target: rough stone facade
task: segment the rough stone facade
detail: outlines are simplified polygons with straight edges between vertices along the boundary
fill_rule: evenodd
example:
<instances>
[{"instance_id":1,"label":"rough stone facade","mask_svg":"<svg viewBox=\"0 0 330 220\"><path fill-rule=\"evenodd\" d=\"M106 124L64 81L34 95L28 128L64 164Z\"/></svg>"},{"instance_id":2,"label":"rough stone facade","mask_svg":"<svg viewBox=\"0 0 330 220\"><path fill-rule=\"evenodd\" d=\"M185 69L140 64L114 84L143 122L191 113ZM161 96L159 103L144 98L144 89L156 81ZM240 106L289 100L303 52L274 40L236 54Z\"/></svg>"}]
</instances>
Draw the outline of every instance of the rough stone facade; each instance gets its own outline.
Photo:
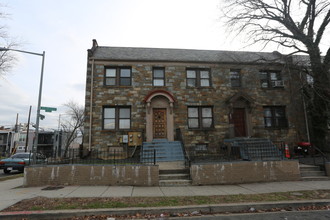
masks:
<instances>
[{"instance_id":1,"label":"rough stone facade","mask_svg":"<svg viewBox=\"0 0 330 220\"><path fill-rule=\"evenodd\" d=\"M290 69L286 62L254 62L241 60L237 61L213 61L184 60L180 61L174 60L144 58L143 54L133 59L107 57L107 53L101 55L100 49L112 50L109 48L99 47L94 41L94 46L89 52L87 69L85 138L84 143L85 148L107 149L111 146L120 146L120 136L125 135L130 131L141 131L146 142L147 124L146 120L148 112L147 104L145 100L151 92L160 90L171 94L175 99L172 110L173 124L173 134L180 128L187 151L192 149L198 144L207 144L209 151L217 151L224 139L234 137L233 128L230 118L233 108L237 107L245 109L245 127L247 132L246 136L269 138L273 141L284 141L291 147L298 141L306 140L306 131L303 108L298 84L299 74ZM131 106L131 118L130 129L124 130L103 130L103 106ZM188 129L188 106L212 106L213 112L213 122L214 126L210 129ZM105 68L110 66L119 67L131 67L131 86L104 86ZM264 106L284 106L288 126L284 128L265 128L264 111ZM187 87L187 68L204 68L210 70L211 82L210 87ZM260 70L280 71L284 87L272 88L261 88L259 74ZM153 86L153 67L163 67L165 71L165 86ZM230 69L240 69L241 87L231 87L230 74ZM182 50L189 54L190 50ZM161 55L163 49L158 49Z\"/></svg>"}]
</instances>

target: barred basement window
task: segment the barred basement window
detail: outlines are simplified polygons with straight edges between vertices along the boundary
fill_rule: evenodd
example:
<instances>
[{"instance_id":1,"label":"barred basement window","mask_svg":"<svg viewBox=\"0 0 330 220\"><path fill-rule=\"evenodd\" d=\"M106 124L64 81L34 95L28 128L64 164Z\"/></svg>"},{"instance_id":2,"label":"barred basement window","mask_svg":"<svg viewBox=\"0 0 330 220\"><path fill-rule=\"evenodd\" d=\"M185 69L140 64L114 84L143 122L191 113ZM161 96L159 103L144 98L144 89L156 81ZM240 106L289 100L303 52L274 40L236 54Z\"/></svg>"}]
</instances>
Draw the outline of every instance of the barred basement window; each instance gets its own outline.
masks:
<instances>
[{"instance_id":1,"label":"barred basement window","mask_svg":"<svg viewBox=\"0 0 330 220\"><path fill-rule=\"evenodd\" d=\"M195 147L195 151L198 152L207 152L208 146L207 144L196 144Z\"/></svg>"}]
</instances>

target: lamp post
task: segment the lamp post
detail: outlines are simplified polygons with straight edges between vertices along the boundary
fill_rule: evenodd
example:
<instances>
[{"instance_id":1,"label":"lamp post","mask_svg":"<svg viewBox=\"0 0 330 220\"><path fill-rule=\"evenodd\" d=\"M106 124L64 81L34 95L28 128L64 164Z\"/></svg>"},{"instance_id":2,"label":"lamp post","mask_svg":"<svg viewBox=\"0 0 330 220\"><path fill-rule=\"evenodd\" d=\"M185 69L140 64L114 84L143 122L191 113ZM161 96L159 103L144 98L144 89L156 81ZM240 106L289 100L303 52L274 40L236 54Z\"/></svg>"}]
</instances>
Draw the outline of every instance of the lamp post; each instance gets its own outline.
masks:
<instances>
[{"instance_id":1,"label":"lamp post","mask_svg":"<svg viewBox=\"0 0 330 220\"><path fill-rule=\"evenodd\" d=\"M33 164L37 163L36 162L36 155L38 143L39 127L40 113L41 101L42 91L43 79L44 65L45 55L45 51L42 52L44 53L37 53L26 51L0 47L0 51L13 51L30 54L40 56L42 56L42 62L40 79L39 92L38 99L37 114L36 116L35 139L32 150L33 154Z\"/></svg>"}]
</instances>

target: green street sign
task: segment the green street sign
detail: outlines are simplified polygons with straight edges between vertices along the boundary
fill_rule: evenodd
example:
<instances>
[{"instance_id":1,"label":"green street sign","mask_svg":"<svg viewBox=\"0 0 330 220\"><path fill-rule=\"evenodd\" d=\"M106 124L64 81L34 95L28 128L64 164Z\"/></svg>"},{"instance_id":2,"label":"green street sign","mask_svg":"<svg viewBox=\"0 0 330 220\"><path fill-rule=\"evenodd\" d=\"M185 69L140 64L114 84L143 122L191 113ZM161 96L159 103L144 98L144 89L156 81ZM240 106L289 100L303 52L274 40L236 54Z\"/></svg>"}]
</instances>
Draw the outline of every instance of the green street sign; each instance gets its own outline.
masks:
<instances>
[{"instance_id":1,"label":"green street sign","mask_svg":"<svg viewBox=\"0 0 330 220\"><path fill-rule=\"evenodd\" d=\"M40 107L41 110L45 110L45 112L48 112L57 111L57 108L49 107Z\"/></svg>"}]
</instances>

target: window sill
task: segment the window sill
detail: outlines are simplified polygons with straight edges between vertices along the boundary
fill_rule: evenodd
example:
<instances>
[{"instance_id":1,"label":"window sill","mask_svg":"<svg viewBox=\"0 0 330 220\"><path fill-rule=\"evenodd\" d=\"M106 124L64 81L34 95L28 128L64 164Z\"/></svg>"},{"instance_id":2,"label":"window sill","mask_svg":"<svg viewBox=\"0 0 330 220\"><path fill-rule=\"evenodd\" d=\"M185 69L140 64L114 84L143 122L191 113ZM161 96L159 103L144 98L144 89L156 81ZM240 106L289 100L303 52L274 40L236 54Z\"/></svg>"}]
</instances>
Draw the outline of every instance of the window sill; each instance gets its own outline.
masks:
<instances>
[{"instance_id":1,"label":"window sill","mask_svg":"<svg viewBox=\"0 0 330 220\"><path fill-rule=\"evenodd\" d=\"M186 86L187 89L215 89L211 86L205 87L198 87Z\"/></svg>"},{"instance_id":2,"label":"window sill","mask_svg":"<svg viewBox=\"0 0 330 220\"><path fill-rule=\"evenodd\" d=\"M270 130L286 130L290 128L288 127L264 127L265 129Z\"/></svg>"},{"instance_id":3,"label":"window sill","mask_svg":"<svg viewBox=\"0 0 330 220\"><path fill-rule=\"evenodd\" d=\"M113 86L109 85L105 85L102 87L109 88L131 88L134 86L121 86L115 85Z\"/></svg>"},{"instance_id":4,"label":"window sill","mask_svg":"<svg viewBox=\"0 0 330 220\"><path fill-rule=\"evenodd\" d=\"M266 87L260 87L261 89L266 90L274 90L285 89L285 87L270 87L264 88Z\"/></svg>"},{"instance_id":5,"label":"window sill","mask_svg":"<svg viewBox=\"0 0 330 220\"><path fill-rule=\"evenodd\" d=\"M212 128L188 128L188 130L193 131L212 131L216 130L214 127Z\"/></svg>"},{"instance_id":6,"label":"window sill","mask_svg":"<svg viewBox=\"0 0 330 220\"><path fill-rule=\"evenodd\" d=\"M132 130L130 129L102 129L101 131L102 133L115 132L128 132Z\"/></svg>"}]
</instances>

